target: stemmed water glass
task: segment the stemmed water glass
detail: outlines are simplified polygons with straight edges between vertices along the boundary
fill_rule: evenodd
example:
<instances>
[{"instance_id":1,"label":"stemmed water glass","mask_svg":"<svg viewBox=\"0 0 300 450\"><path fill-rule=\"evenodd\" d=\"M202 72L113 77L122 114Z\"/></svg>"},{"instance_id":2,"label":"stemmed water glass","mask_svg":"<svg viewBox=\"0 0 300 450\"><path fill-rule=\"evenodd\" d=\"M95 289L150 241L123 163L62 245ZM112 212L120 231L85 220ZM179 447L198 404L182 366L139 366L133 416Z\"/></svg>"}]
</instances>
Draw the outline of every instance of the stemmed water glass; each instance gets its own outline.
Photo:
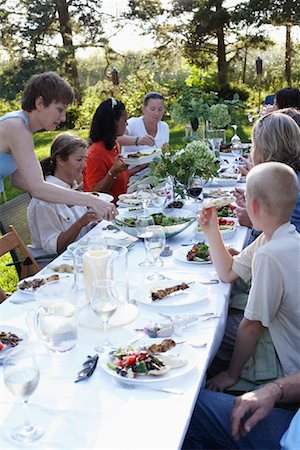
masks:
<instances>
[{"instance_id":1,"label":"stemmed water glass","mask_svg":"<svg viewBox=\"0 0 300 450\"><path fill-rule=\"evenodd\" d=\"M157 280L166 278L158 272L158 268L160 259L159 257L164 248L166 243L166 239L163 227L158 225L151 225L146 228L145 243L146 248L151 254L153 258L154 262L154 273L146 278L153 280Z\"/></svg>"},{"instance_id":2,"label":"stemmed water glass","mask_svg":"<svg viewBox=\"0 0 300 450\"><path fill-rule=\"evenodd\" d=\"M167 201L167 189L166 185L159 185L155 187L154 187L152 191L153 193L152 201L153 205L159 208L160 212L162 212Z\"/></svg>"},{"instance_id":3,"label":"stemmed water glass","mask_svg":"<svg viewBox=\"0 0 300 450\"><path fill-rule=\"evenodd\" d=\"M107 279L97 281L93 282L93 290L91 300L91 306L93 310L96 314L101 320L103 324L104 330L104 342L96 346L95 349L98 353L103 353L106 349L111 347L111 343L109 339L108 327L110 319L116 311L118 306L118 298L115 283L113 280Z\"/></svg>"},{"instance_id":4,"label":"stemmed water glass","mask_svg":"<svg viewBox=\"0 0 300 450\"><path fill-rule=\"evenodd\" d=\"M4 360L4 382L9 391L22 402L24 410L24 421L22 425L20 425L13 429L11 436L14 440L24 443L27 443L39 439L44 433L43 427L36 425L32 425L29 418L27 404L30 397L37 387L39 380L39 369L32 351L27 347L23 347L20 345L19 347L10 349L7 354Z\"/></svg>"},{"instance_id":5,"label":"stemmed water glass","mask_svg":"<svg viewBox=\"0 0 300 450\"><path fill-rule=\"evenodd\" d=\"M192 175L194 176L189 177L187 190L189 195L190 196L194 199L195 203L195 207L196 211L194 212L197 212L198 208L197 202L202 200L200 197L202 193L203 189L203 180L201 177Z\"/></svg>"},{"instance_id":6,"label":"stemmed water glass","mask_svg":"<svg viewBox=\"0 0 300 450\"><path fill-rule=\"evenodd\" d=\"M146 230L148 226L153 225L154 225L154 220L152 216L142 216L137 218L135 225L137 234L137 237L144 240L144 244L145 244ZM150 267L154 265L152 261L149 260L147 250L145 245L145 258L144 261L140 262L139 265L141 267Z\"/></svg>"},{"instance_id":7,"label":"stemmed water glass","mask_svg":"<svg viewBox=\"0 0 300 450\"><path fill-rule=\"evenodd\" d=\"M237 125L232 125L233 131L234 129L234 134L231 139L232 149L232 153L236 158L235 157L235 162L239 163L240 156L242 156L243 152L241 141L240 137L237 134Z\"/></svg>"},{"instance_id":8,"label":"stemmed water glass","mask_svg":"<svg viewBox=\"0 0 300 450\"><path fill-rule=\"evenodd\" d=\"M151 186L148 184L139 184L137 188L137 197L141 200L144 214L147 215L147 209L149 206L151 202L152 198L152 193Z\"/></svg>"}]
</instances>

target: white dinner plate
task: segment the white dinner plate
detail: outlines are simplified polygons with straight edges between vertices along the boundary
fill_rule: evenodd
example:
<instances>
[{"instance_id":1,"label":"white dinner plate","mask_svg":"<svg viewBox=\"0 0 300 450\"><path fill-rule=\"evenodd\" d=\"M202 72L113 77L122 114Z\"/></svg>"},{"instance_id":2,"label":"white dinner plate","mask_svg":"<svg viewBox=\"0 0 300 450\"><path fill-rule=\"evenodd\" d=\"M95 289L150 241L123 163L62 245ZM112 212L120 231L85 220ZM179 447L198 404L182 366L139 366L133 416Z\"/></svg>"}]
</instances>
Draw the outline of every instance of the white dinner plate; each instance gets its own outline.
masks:
<instances>
[{"instance_id":1,"label":"white dinner plate","mask_svg":"<svg viewBox=\"0 0 300 450\"><path fill-rule=\"evenodd\" d=\"M125 163L132 164L137 164L135 165L150 163L154 158L162 156L161 155L161 149L156 149L154 150L143 150L139 152L143 154L144 155L139 157L135 158L130 157L129 154L138 153L133 151L126 155L122 155L122 159Z\"/></svg>"},{"instance_id":2,"label":"white dinner plate","mask_svg":"<svg viewBox=\"0 0 300 450\"><path fill-rule=\"evenodd\" d=\"M188 251L192 249L192 244L191 247L185 247L177 248L174 252L174 257L179 261L184 262L188 264L195 264L199 265L206 264L211 264L211 261L188 261L186 258Z\"/></svg>"},{"instance_id":3,"label":"white dinner plate","mask_svg":"<svg viewBox=\"0 0 300 450\"><path fill-rule=\"evenodd\" d=\"M52 273L54 274L46 273L37 273L36 275L29 277L23 279L18 282L17 285L19 292L29 295L34 295L36 291L40 288L32 289L34 288L23 289L19 289L19 286L25 281L31 281L35 279L44 279L48 278L52 275L59 275L59 280L56 280L59 282L63 280L72 280L74 279L74 275L69 273L58 273L60 274Z\"/></svg>"},{"instance_id":4,"label":"white dinner plate","mask_svg":"<svg viewBox=\"0 0 300 450\"><path fill-rule=\"evenodd\" d=\"M28 339L28 335L25 330L12 326L6 326L0 325L0 331L2 332L6 332L6 333L10 332L18 336L18 337L22 339L17 345L18 345L27 341ZM0 365L8 350L13 347L6 345L6 347L1 351L0 352Z\"/></svg>"},{"instance_id":5,"label":"white dinner plate","mask_svg":"<svg viewBox=\"0 0 300 450\"><path fill-rule=\"evenodd\" d=\"M111 195L107 193L97 192L90 192L94 195L98 197L102 200L108 202L112 202L114 199L115 198Z\"/></svg>"},{"instance_id":6,"label":"white dinner plate","mask_svg":"<svg viewBox=\"0 0 300 450\"><path fill-rule=\"evenodd\" d=\"M174 293L162 299L154 301L151 298L151 293L160 289L165 289L165 288L174 286L181 283L185 280L178 281L170 280L157 280L145 284L136 289L132 297L134 299L138 302L143 304L150 305L154 307L158 307L183 306L192 304L203 300L207 297L208 291L207 287L195 282L191 284L188 289Z\"/></svg>"},{"instance_id":7,"label":"white dinner plate","mask_svg":"<svg viewBox=\"0 0 300 450\"><path fill-rule=\"evenodd\" d=\"M190 346L186 344L180 344L172 349L165 353L157 354L158 357L171 354L178 355L187 361L187 364L183 367L171 369L169 372L164 375L158 376L138 376L135 378L131 378L123 377L107 366L108 361L109 363L109 358L106 353L101 360L101 367L107 374L116 379L120 381L125 383L137 385L157 383L162 382L169 381L187 374L188 373L193 370L199 357L199 353L194 349ZM163 340L162 339L153 339L150 341L144 342L148 345L155 343L159 343ZM141 345L137 346L141 348Z\"/></svg>"}]
</instances>

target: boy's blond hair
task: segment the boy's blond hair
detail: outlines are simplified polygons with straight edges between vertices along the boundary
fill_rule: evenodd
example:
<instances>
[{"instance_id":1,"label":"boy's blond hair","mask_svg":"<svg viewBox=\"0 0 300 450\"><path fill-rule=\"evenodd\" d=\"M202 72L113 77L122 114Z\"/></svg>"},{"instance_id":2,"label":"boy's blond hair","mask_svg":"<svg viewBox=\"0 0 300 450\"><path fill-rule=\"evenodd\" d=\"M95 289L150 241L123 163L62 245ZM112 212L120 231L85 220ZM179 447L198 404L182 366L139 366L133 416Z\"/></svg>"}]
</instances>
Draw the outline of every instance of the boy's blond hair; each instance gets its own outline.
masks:
<instances>
[{"instance_id":1,"label":"boy's blond hair","mask_svg":"<svg viewBox=\"0 0 300 450\"><path fill-rule=\"evenodd\" d=\"M287 165L279 162L265 162L254 167L247 176L247 197L251 200L256 199L268 215L275 216L281 220L289 221L296 204L298 196L298 179L293 169Z\"/></svg>"}]
</instances>

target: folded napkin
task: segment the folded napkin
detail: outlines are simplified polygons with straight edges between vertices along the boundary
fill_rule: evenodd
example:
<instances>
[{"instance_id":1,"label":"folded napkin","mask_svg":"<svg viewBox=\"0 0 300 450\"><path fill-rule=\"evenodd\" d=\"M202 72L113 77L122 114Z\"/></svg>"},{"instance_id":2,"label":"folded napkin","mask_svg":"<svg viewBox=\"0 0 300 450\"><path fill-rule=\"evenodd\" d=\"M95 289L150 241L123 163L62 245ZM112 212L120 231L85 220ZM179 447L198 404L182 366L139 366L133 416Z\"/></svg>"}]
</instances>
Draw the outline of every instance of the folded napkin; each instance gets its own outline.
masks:
<instances>
[{"instance_id":1,"label":"folded napkin","mask_svg":"<svg viewBox=\"0 0 300 450\"><path fill-rule=\"evenodd\" d=\"M106 240L108 244L122 245L128 248L138 241L138 238L135 237L128 234L123 231L119 230L121 231L116 232L113 230L106 230L104 234Z\"/></svg>"}]
</instances>

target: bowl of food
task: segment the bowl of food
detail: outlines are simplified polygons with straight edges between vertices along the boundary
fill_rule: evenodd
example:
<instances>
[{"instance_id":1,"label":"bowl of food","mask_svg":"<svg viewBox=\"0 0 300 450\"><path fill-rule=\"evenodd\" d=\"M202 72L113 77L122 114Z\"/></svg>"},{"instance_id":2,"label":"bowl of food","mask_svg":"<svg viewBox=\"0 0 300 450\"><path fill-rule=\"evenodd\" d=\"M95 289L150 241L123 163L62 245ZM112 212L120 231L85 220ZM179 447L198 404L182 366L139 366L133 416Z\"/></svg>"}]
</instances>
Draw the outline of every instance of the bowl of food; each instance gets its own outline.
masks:
<instances>
[{"instance_id":1,"label":"bowl of food","mask_svg":"<svg viewBox=\"0 0 300 450\"><path fill-rule=\"evenodd\" d=\"M178 234L187 228L190 224L194 222L195 218L188 209L181 209L179 210L164 211L164 213L154 212L149 211L149 215L153 217L155 225L159 225L163 226L165 233L166 238L172 237ZM115 219L115 224L124 231L129 234L133 236L137 236L137 232L135 226L138 215L136 211L130 211L126 210L121 212Z\"/></svg>"}]
</instances>

